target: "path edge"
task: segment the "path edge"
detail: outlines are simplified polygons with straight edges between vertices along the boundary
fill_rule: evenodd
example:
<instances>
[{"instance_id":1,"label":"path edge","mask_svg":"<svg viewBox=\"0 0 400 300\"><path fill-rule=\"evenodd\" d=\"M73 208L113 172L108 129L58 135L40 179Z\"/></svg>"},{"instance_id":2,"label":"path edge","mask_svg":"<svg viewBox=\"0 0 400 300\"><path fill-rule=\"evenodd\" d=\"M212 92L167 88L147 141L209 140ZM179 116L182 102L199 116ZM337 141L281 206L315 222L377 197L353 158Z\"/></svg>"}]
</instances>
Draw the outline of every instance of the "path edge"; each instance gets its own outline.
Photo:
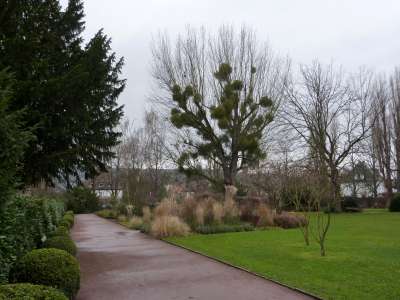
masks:
<instances>
[{"instance_id":1,"label":"path edge","mask_svg":"<svg viewBox=\"0 0 400 300\"><path fill-rule=\"evenodd\" d=\"M289 289L293 291L298 292L304 295L308 296L317 300L324 300L324 299L311 293L305 291L301 289L294 287L292 287L288 285L278 281L252 271L240 266L234 265L222 259L214 257L211 256L198 251L167 240L162 239L158 239L161 241L173 246L183 249L202 256L212 260L245 272L257 277L274 283Z\"/></svg>"}]
</instances>

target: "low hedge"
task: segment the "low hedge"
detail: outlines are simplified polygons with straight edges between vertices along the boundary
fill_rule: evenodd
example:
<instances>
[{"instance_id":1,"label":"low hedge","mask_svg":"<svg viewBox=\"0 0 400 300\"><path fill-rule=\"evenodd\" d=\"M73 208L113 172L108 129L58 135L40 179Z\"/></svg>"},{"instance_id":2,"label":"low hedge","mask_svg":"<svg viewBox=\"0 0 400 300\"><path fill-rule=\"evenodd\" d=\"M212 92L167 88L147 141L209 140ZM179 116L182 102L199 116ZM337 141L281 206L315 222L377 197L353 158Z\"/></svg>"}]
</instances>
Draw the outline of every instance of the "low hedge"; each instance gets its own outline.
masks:
<instances>
[{"instance_id":1,"label":"low hedge","mask_svg":"<svg viewBox=\"0 0 400 300\"><path fill-rule=\"evenodd\" d=\"M56 230L51 234L51 237L58 236L69 236L69 228L64 225L59 225L61 226L58 226Z\"/></svg>"},{"instance_id":2,"label":"low hedge","mask_svg":"<svg viewBox=\"0 0 400 300\"><path fill-rule=\"evenodd\" d=\"M71 229L74 224L74 216L73 212L68 212L64 215L63 220L63 222L68 222Z\"/></svg>"},{"instance_id":3,"label":"low hedge","mask_svg":"<svg viewBox=\"0 0 400 300\"><path fill-rule=\"evenodd\" d=\"M253 231L255 227L249 224L230 225L224 224L220 224L222 225L205 225L199 226L196 228L196 232L202 234L212 234L221 233L236 232L249 231Z\"/></svg>"},{"instance_id":4,"label":"low hedge","mask_svg":"<svg viewBox=\"0 0 400 300\"><path fill-rule=\"evenodd\" d=\"M68 236L54 236L45 241L44 246L46 248L54 248L63 250L74 256L75 256L77 252L77 248L73 240Z\"/></svg>"},{"instance_id":5,"label":"low hedge","mask_svg":"<svg viewBox=\"0 0 400 300\"><path fill-rule=\"evenodd\" d=\"M64 202L60 199L56 199L41 197L16 196L10 198L1 209L0 214L0 283L7 283L8 275L11 268L17 259L33 249L40 247L45 239L53 232L60 221L64 212Z\"/></svg>"},{"instance_id":6,"label":"low hedge","mask_svg":"<svg viewBox=\"0 0 400 300\"><path fill-rule=\"evenodd\" d=\"M117 212L113 211L115 210L107 209L104 209L97 211L95 214L100 217L110 219L116 219L118 217Z\"/></svg>"},{"instance_id":7,"label":"low hedge","mask_svg":"<svg viewBox=\"0 0 400 300\"><path fill-rule=\"evenodd\" d=\"M73 298L78 292L80 285L80 270L78 262L75 258L64 250L54 249L38 249L30 252L25 255L17 262L12 271L10 278L11 282L24 282L49 286L61 290L69 298Z\"/></svg>"},{"instance_id":8,"label":"low hedge","mask_svg":"<svg viewBox=\"0 0 400 300\"><path fill-rule=\"evenodd\" d=\"M27 283L20 283L18 284L12 284L0 285L0 299L3 300L22 300L20 299L27 300L69 300L63 293L56 289L49 287L41 285L35 285Z\"/></svg>"}]
</instances>

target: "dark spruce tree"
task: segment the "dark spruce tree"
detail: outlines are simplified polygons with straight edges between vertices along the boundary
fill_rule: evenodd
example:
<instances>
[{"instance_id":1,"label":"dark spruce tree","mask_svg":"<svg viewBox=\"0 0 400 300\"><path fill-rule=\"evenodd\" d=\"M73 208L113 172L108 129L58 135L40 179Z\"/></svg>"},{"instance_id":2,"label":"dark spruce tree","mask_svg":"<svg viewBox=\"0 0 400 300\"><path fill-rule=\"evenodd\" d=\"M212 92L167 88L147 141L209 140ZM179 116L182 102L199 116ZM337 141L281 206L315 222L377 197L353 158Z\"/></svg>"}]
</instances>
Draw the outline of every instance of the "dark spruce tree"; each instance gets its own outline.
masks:
<instances>
[{"instance_id":1,"label":"dark spruce tree","mask_svg":"<svg viewBox=\"0 0 400 300\"><path fill-rule=\"evenodd\" d=\"M24 152L28 146L28 144L33 138L31 130L27 130L24 124L24 111L9 111L9 102L12 96L12 88L13 80L11 75L5 69L0 71L0 150L0 211L9 194L11 193L18 183L16 176L21 165L20 163L23 158Z\"/></svg>"},{"instance_id":2,"label":"dark spruce tree","mask_svg":"<svg viewBox=\"0 0 400 300\"><path fill-rule=\"evenodd\" d=\"M78 0L70 0L64 11L57 0L22 0L18 1L6 0L0 3L0 11L7 14L1 14L0 43L0 68L8 66L16 78L14 94L10 102L10 109L17 111L22 109L26 111L26 127L36 127L34 132L36 139L30 143L23 160L22 178L26 184L35 184L41 181L51 184L54 178L64 179L69 183L70 178L75 178L79 181L82 174L90 177L105 169L105 164L113 155L111 149L117 142L119 133L114 130L122 115L122 107L117 105L117 99L125 86L125 81L120 76L123 60L117 59L110 46L110 41L101 30L84 47L81 35L84 28L84 15L82 2Z\"/></svg>"}]
</instances>

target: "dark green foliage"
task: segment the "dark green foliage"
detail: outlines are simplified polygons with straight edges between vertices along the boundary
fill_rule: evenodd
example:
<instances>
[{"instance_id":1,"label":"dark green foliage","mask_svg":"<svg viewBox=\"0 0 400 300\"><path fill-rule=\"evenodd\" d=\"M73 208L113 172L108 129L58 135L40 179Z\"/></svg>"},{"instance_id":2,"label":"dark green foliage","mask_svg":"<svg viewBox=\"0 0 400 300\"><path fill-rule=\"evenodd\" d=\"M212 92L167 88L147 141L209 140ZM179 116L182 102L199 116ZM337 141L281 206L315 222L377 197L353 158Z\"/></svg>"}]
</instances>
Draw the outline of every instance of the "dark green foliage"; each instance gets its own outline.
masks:
<instances>
[{"instance_id":1,"label":"dark green foliage","mask_svg":"<svg viewBox=\"0 0 400 300\"><path fill-rule=\"evenodd\" d=\"M53 232L60 221L64 210L64 204L62 200L21 196L14 196L9 199L0 213L0 283L7 282L8 274L11 267L17 259L31 250L36 248L42 245L42 241Z\"/></svg>"},{"instance_id":2,"label":"dark green foliage","mask_svg":"<svg viewBox=\"0 0 400 300\"><path fill-rule=\"evenodd\" d=\"M65 227L69 229L72 227L70 222L68 220L62 219L59 225L60 226L61 226Z\"/></svg>"},{"instance_id":3,"label":"dark green foliage","mask_svg":"<svg viewBox=\"0 0 400 300\"><path fill-rule=\"evenodd\" d=\"M140 232L145 233L149 233L151 228L151 225L147 223L142 223L139 228Z\"/></svg>"},{"instance_id":4,"label":"dark green foliage","mask_svg":"<svg viewBox=\"0 0 400 300\"><path fill-rule=\"evenodd\" d=\"M220 224L222 225L208 225L198 226L195 231L201 234L214 234L219 233L236 232L249 231L253 231L254 227L253 226L249 224L230 225L226 225Z\"/></svg>"},{"instance_id":5,"label":"dark green foliage","mask_svg":"<svg viewBox=\"0 0 400 300\"><path fill-rule=\"evenodd\" d=\"M69 236L69 227L64 226L60 225L62 226L58 226L56 230L53 232L51 234L52 237L57 236Z\"/></svg>"},{"instance_id":6,"label":"dark green foliage","mask_svg":"<svg viewBox=\"0 0 400 300\"><path fill-rule=\"evenodd\" d=\"M63 293L56 289L49 287L41 285L35 285L27 283L17 283L19 284L14 284L0 285L0 299L3 300L64 300L69 300Z\"/></svg>"},{"instance_id":7,"label":"dark green foliage","mask_svg":"<svg viewBox=\"0 0 400 300\"><path fill-rule=\"evenodd\" d=\"M80 270L78 262L75 258L64 250L54 249L38 249L28 253L20 259L12 270L11 279L12 282L26 282L36 284L40 284L52 287L63 291L66 296L70 298L74 297L78 291L80 286Z\"/></svg>"},{"instance_id":8,"label":"dark green foliage","mask_svg":"<svg viewBox=\"0 0 400 300\"><path fill-rule=\"evenodd\" d=\"M54 248L63 250L67 251L71 255L75 256L77 252L77 249L75 244L73 240L68 236L53 236L45 241L44 246L46 248Z\"/></svg>"},{"instance_id":9,"label":"dark green foliage","mask_svg":"<svg viewBox=\"0 0 400 300\"><path fill-rule=\"evenodd\" d=\"M116 219L118 215L118 213L111 209L102 209L104 210L97 211L96 214L97 215L100 217L111 219Z\"/></svg>"},{"instance_id":10,"label":"dark green foliage","mask_svg":"<svg viewBox=\"0 0 400 300\"><path fill-rule=\"evenodd\" d=\"M111 158L113 154L110 149L116 144L120 134L114 130L122 115L122 107L118 105L117 100L125 85L125 81L119 78L123 62L111 50L110 41L101 30L85 45L81 36L84 29L82 0L70 0L64 11L58 0L19 0L2 0L0 4L0 69L8 67L15 77L14 92L10 100L10 111L25 111L25 128L34 128L35 140L30 142L23 159L23 168L20 173L22 178L26 184L36 183L43 179L50 184L54 178L63 179L70 185L70 177L74 177L80 182L80 173L90 177L99 171L105 170L105 162Z\"/></svg>"},{"instance_id":11,"label":"dark green foliage","mask_svg":"<svg viewBox=\"0 0 400 300\"><path fill-rule=\"evenodd\" d=\"M23 120L24 116L24 110L9 112L9 102L12 96L12 79L6 70L0 70L0 209L15 187L17 178L16 177L17 171L21 168L20 161L23 159L24 151L28 146L28 144L33 138L29 129L24 129L24 124Z\"/></svg>"},{"instance_id":12,"label":"dark green foliage","mask_svg":"<svg viewBox=\"0 0 400 300\"><path fill-rule=\"evenodd\" d=\"M67 203L67 208L75 213L92 213L98 210L100 206L99 200L95 193L90 189L82 186L78 186L68 191L66 195Z\"/></svg>"},{"instance_id":13,"label":"dark green foliage","mask_svg":"<svg viewBox=\"0 0 400 300\"><path fill-rule=\"evenodd\" d=\"M343 213L344 212L362 212L362 208L360 206L360 199L356 197L352 196L347 196L349 197L343 197L341 204Z\"/></svg>"},{"instance_id":14,"label":"dark green foliage","mask_svg":"<svg viewBox=\"0 0 400 300\"><path fill-rule=\"evenodd\" d=\"M392 197L389 208L389 211L394 212L400 212L400 193L397 193Z\"/></svg>"},{"instance_id":15,"label":"dark green foliage","mask_svg":"<svg viewBox=\"0 0 400 300\"><path fill-rule=\"evenodd\" d=\"M224 62L214 74L217 82L216 86L220 88L220 95L211 107L205 105L200 91L190 85L183 87L176 85L171 88L172 98L176 105L171 111L170 121L177 128L187 128L192 129L195 137L184 140L189 149L183 152L177 162L180 170L191 176L197 175L205 177L213 183L221 185L220 174L216 177L203 171L199 162L200 159L212 160L223 172L224 184L234 184L236 174L241 168L258 163L265 155L260 143L264 130L273 118L274 110L273 101L265 96L257 98L254 89L254 78L256 71L253 67L246 83L232 77L232 67Z\"/></svg>"},{"instance_id":16,"label":"dark green foliage","mask_svg":"<svg viewBox=\"0 0 400 300\"><path fill-rule=\"evenodd\" d=\"M67 226L71 229L74 224L74 215L72 211L68 211L63 217L62 222L61 221L60 225L67 224L69 225Z\"/></svg>"}]
</instances>

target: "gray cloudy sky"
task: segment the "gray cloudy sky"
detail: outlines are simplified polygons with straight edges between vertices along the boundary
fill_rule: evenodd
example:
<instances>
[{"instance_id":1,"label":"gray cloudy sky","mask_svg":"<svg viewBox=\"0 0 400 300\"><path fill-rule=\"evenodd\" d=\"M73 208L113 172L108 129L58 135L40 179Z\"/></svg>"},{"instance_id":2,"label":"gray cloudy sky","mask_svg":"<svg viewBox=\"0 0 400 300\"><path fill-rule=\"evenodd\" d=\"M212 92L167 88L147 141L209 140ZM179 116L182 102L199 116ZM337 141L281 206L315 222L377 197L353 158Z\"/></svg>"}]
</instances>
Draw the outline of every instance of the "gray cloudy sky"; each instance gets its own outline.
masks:
<instances>
[{"instance_id":1,"label":"gray cloudy sky","mask_svg":"<svg viewBox=\"0 0 400 300\"><path fill-rule=\"evenodd\" d=\"M102 27L106 34L112 38L112 47L118 56L125 56L125 65L122 75L128 80L126 89L120 97L119 102L125 105L125 112L127 116L140 122L146 105L146 98L150 94L151 78L149 74L151 56L150 51L150 41L160 30L175 35L184 31L187 24L198 27L203 25L209 30L215 30L222 24L231 24L239 27L244 24L256 30L258 39L269 41L273 49L292 58L294 66L298 63L307 63L316 58L324 62L332 61L343 66L347 70L353 70L362 65L366 65L378 72L391 71L396 65L400 65L400 0L394 0L239 0L111 0L84 0L86 17L86 25L85 38L89 38ZM68 0L61 0L62 5L66 4Z\"/></svg>"}]
</instances>

